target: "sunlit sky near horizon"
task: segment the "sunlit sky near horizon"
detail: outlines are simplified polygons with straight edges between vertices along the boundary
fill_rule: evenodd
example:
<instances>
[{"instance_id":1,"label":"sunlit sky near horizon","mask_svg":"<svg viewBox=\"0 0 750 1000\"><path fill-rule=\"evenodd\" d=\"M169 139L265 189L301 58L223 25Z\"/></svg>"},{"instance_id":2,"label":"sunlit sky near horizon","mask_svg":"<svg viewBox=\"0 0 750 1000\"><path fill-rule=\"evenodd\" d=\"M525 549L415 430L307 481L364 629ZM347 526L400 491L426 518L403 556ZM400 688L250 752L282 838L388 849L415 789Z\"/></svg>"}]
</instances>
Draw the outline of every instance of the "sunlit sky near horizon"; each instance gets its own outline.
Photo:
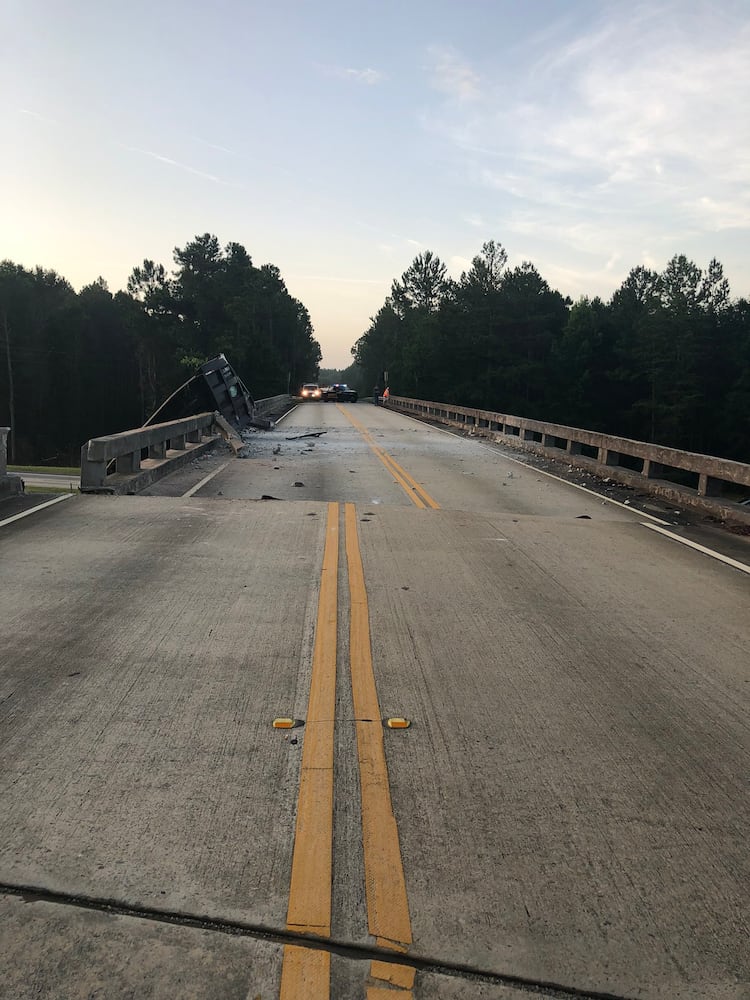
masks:
<instances>
[{"instance_id":1,"label":"sunlit sky near horizon","mask_svg":"<svg viewBox=\"0 0 750 1000\"><path fill-rule=\"evenodd\" d=\"M310 311L325 366L342 368L351 363L350 349L416 254L430 248L457 278L488 238L504 244L512 266L529 259L552 287L569 296L610 296L636 264L661 270L674 254L684 253L704 269L713 256L722 261L734 298L750 294L750 0L615 2L596 0L376 0L282 0L150 1L6 0L0 13L0 258L55 269L79 288L101 275L115 292L145 257L173 267L172 251L204 231L245 245L255 264L276 263L289 289Z\"/></svg>"}]
</instances>

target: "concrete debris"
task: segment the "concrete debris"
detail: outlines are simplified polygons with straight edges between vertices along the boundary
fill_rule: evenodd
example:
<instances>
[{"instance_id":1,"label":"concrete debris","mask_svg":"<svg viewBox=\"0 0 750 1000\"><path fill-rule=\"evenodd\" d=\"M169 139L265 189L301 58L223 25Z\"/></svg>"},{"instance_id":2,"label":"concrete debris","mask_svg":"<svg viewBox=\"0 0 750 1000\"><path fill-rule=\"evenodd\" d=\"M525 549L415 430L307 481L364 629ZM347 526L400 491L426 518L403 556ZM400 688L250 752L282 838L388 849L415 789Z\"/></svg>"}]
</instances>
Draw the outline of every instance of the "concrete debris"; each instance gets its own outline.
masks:
<instances>
[{"instance_id":1,"label":"concrete debris","mask_svg":"<svg viewBox=\"0 0 750 1000\"><path fill-rule=\"evenodd\" d=\"M294 487L304 487L305 484L303 482L299 481L295 481L293 484Z\"/></svg>"},{"instance_id":2,"label":"concrete debris","mask_svg":"<svg viewBox=\"0 0 750 1000\"><path fill-rule=\"evenodd\" d=\"M299 435L286 437L286 440L289 441L298 440L306 438L317 438L324 434L328 432L325 430L320 430L322 431L310 432Z\"/></svg>"}]
</instances>

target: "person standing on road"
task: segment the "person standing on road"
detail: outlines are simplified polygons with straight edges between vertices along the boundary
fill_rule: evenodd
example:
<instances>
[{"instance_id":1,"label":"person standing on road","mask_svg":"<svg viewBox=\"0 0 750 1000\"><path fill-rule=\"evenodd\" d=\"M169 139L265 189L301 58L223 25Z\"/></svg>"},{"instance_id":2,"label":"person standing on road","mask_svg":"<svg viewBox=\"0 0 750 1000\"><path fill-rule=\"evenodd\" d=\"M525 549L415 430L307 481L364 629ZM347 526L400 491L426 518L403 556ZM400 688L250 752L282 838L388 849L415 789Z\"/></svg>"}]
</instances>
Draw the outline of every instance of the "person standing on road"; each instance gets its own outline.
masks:
<instances>
[{"instance_id":1,"label":"person standing on road","mask_svg":"<svg viewBox=\"0 0 750 1000\"><path fill-rule=\"evenodd\" d=\"M386 387L383 392L383 406L388 405L388 403L390 395L389 387L386 386Z\"/></svg>"},{"instance_id":2,"label":"person standing on road","mask_svg":"<svg viewBox=\"0 0 750 1000\"><path fill-rule=\"evenodd\" d=\"M379 400L380 390L378 385L376 384L373 389L373 404L377 406L379 404Z\"/></svg>"}]
</instances>

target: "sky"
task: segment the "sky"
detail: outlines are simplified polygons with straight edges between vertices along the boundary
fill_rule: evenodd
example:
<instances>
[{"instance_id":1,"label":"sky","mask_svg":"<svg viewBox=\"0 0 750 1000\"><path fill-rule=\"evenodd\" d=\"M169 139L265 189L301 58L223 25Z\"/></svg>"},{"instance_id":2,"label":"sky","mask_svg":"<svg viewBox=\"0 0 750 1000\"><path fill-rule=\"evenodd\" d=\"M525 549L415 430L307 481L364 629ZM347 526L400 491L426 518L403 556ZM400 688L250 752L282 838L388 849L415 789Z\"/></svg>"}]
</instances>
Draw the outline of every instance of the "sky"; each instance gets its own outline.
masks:
<instances>
[{"instance_id":1,"label":"sky","mask_svg":"<svg viewBox=\"0 0 750 1000\"><path fill-rule=\"evenodd\" d=\"M290 290L309 309L326 368L350 365L351 349L415 255L431 249L458 278L489 238L505 246L511 267L529 259L552 287L575 300L583 295L609 297L638 264L661 270L674 254L684 254L704 269L714 256L722 263L734 298L750 294L750 0L652 0L648 3L599 0L250 0L0 0L0 258L56 270L78 288L102 276L113 292L124 287L133 268L147 258L173 268L173 251L205 231L245 246L256 265L275 263Z\"/></svg>"}]
</instances>

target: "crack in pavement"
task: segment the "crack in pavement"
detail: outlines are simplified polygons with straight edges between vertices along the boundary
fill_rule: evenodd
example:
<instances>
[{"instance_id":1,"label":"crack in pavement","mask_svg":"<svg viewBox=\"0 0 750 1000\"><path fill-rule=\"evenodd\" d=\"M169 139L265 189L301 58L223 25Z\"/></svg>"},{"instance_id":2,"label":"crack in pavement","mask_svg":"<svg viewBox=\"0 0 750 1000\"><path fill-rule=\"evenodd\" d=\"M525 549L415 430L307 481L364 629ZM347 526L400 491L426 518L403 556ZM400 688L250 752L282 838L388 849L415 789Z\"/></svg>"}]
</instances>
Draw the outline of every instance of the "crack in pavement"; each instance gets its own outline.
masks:
<instances>
[{"instance_id":1,"label":"crack in pavement","mask_svg":"<svg viewBox=\"0 0 750 1000\"><path fill-rule=\"evenodd\" d=\"M284 929L154 907L135 906L119 900L55 891L41 886L0 883L0 894L19 898L28 903L41 902L196 929L330 952L340 957L358 961L375 961L396 966L409 966L417 971L507 987L549 1000L638 1000L625 994L567 986L563 984L485 970L462 964L397 952L376 946L357 945L333 938L318 938L312 935L303 935Z\"/></svg>"}]
</instances>

